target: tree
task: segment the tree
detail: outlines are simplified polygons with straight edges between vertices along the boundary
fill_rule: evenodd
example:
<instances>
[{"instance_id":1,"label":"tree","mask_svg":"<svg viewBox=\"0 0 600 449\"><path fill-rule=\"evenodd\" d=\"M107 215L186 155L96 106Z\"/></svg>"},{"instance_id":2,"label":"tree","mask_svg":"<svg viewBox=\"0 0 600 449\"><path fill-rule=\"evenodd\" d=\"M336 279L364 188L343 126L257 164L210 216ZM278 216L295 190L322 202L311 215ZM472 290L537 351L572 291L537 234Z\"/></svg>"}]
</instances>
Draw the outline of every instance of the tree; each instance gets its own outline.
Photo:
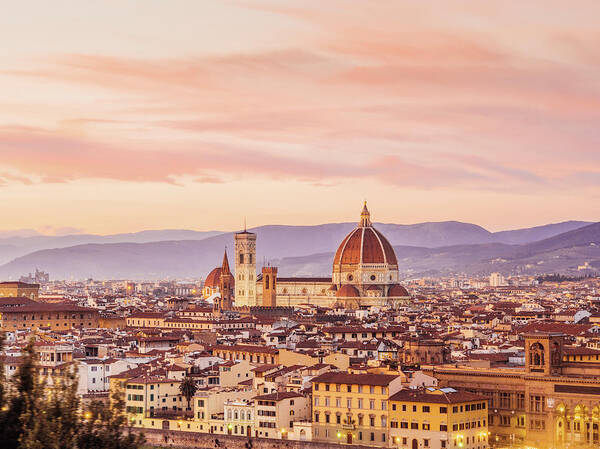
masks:
<instances>
[{"instance_id":1,"label":"tree","mask_svg":"<svg viewBox=\"0 0 600 449\"><path fill-rule=\"evenodd\" d=\"M10 382L0 377L0 448L5 449L139 449L144 442L144 436L133 432L128 424L122 394L117 392L110 404L95 401L87 412L83 412L81 401L77 392L78 381L75 364L52 377L48 383L40 375L32 340L24 350L23 362ZM3 342L0 337L0 349Z\"/></svg>"},{"instance_id":2,"label":"tree","mask_svg":"<svg viewBox=\"0 0 600 449\"><path fill-rule=\"evenodd\" d=\"M91 405L85 417L85 421L77 439L77 449L138 449L144 443L145 439L143 435L134 433L129 425L125 411L125 403L121 391L115 390L111 396L111 404L106 404L95 400Z\"/></svg>"},{"instance_id":3,"label":"tree","mask_svg":"<svg viewBox=\"0 0 600 449\"><path fill-rule=\"evenodd\" d=\"M179 386L179 389L182 395L186 398L187 402L187 410L191 410L190 401L194 396L197 390L197 386L194 380L190 377L186 376L183 380Z\"/></svg>"}]
</instances>

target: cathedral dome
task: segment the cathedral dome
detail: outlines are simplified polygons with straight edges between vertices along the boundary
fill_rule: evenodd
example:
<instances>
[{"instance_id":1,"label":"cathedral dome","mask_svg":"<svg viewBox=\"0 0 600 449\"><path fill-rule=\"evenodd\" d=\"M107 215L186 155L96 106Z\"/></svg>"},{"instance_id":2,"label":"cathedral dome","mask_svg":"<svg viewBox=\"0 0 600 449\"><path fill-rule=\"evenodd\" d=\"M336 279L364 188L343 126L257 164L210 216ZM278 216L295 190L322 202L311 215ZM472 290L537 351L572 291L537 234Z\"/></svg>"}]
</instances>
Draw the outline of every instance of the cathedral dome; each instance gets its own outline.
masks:
<instances>
[{"instance_id":1,"label":"cathedral dome","mask_svg":"<svg viewBox=\"0 0 600 449\"><path fill-rule=\"evenodd\" d=\"M359 292L354 286L347 284L341 287L336 293L336 297L353 298L360 297L360 293Z\"/></svg>"},{"instance_id":2,"label":"cathedral dome","mask_svg":"<svg viewBox=\"0 0 600 449\"><path fill-rule=\"evenodd\" d=\"M391 297L409 297L410 295L406 288L401 285L398 284L394 284L396 285L391 286L388 292L388 296Z\"/></svg>"},{"instance_id":3,"label":"cathedral dome","mask_svg":"<svg viewBox=\"0 0 600 449\"><path fill-rule=\"evenodd\" d=\"M218 288L220 285L220 280L222 269L221 267L217 267L212 270L208 275L205 280L204 285L206 287L214 288Z\"/></svg>"},{"instance_id":4,"label":"cathedral dome","mask_svg":"<svg viewBox=\"0 0 600 449\"><path fill-rule=\"evenodd\" d=\"M361 220L358 227L349 233L344 239L337 250L333 262L334 266L339 265L382 264L397 265L397 259L392 246L384 236L372 226L370 219L370 215L365 203L361 216Z\"/></svg>"}]
</instances>

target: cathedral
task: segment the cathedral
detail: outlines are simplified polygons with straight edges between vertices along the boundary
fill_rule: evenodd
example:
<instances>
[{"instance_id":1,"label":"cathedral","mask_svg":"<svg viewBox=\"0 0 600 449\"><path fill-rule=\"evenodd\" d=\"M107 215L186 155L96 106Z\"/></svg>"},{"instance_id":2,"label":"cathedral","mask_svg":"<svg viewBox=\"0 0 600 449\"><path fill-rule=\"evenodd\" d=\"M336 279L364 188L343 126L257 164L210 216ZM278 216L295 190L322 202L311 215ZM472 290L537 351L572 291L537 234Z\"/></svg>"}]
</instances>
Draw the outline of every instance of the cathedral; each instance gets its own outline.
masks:
<instances>
[{"instance_id":1,"label":"cathedral","mask_svg":"<svg viewBox=\"0 0 600 449\"><path fill-rule=\"evenodd\" d=\"M235 306L297 306L303 304L311 304L329 307L360 308L372 306L396 305L406 301L410 298L408 291L399 284L398 262L393 247L388 241L372 224L369 211L365 201L357 227L342 240L334 256L331 277L277 277L277 267L263 267L259 275L256 271L256 235L246 230L235 234L235 268L233 292ZM218 291L223 287L222 274L224 267L216 268L207 276L203 292L205 297ZM225 301L222 305L229 305L231 301Z\"/></svg>"}]
</instances>

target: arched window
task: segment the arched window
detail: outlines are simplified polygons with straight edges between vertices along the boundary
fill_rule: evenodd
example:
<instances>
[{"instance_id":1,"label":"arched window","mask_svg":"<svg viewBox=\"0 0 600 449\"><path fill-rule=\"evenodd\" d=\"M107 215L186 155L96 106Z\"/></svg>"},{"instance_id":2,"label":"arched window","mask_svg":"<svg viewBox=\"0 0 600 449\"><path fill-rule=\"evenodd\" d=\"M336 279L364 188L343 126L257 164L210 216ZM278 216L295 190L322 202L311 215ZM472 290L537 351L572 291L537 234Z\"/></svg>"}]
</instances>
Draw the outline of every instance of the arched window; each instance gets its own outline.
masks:
<instances>
[{"instance_id":1,"label":"arched window","mask_svg":"<svg viewBox=\"0 0 600 449\"><path fill-rule=\"evenodd\" d=\"M269 289L270 287L270 282L269 284L270 278L269 280L269 275L266 275L265 279L265 283L266 289Z\"/></svg>"},{"instance_id":2,"label":"arched window","mask_svg":"<svg viewBox=\"0 0 600 449\"><path fill-rule=\"evenodd\" d=\"M545 364L545 360L544 349L543 345L537 342L530 345L530 363L535 366L541 366Z\"/></svg>"}]
</instances>

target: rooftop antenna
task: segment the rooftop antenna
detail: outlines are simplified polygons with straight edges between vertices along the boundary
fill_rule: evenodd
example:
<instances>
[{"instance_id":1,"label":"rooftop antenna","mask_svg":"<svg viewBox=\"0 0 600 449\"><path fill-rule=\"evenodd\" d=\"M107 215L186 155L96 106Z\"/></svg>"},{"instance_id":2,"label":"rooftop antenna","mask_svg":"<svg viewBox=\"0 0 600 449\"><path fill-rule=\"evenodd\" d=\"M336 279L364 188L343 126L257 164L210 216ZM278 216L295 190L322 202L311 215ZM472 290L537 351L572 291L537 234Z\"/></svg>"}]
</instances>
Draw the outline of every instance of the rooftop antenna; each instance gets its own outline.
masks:
<instances>
[{"instance_id":1,"label":"rooftop antenna","mask_svg":"<svg viewBox=\"0 0 600 449\"><path fill-rule=\"evenodd\" d=\"M247 232L247 229L246 218L244 215L244 232Z\"/></svg>"}]
</instances>

